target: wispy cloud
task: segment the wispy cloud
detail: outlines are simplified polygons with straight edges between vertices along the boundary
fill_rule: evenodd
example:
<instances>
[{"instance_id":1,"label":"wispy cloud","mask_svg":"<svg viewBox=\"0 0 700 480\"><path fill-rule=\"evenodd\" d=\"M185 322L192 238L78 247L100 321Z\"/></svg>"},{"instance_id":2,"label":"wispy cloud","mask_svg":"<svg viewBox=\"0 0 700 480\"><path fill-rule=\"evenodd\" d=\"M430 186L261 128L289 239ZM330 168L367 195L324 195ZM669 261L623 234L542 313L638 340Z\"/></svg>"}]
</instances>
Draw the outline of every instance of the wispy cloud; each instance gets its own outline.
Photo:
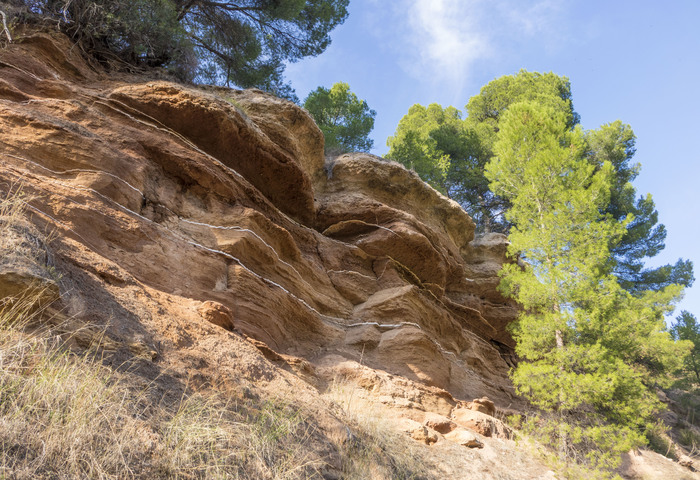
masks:
<instances>
[{"instance_id":1,"label":"wispy cloud","mask_svg":"<svg viewBox=\"0 0 700 480\"><path fill-rule=\"evenodd\" d=\"M460 90L479 62L495 58L502 54L506 45L551 35L558 30L564 0L544 0L524 2L520 0L403 0L394 3L392 9L383 9L387 23L376 22L374 26L385 29L391 24L392 42L400 65L407 74L421 79L431 79L449 88ZM386 40L388 31L380 35Z\"/></svg>"},{"instance_id":2,"label":"wispy cloud","mask_svg":"<svg viewBox=\"0 0 700 480\"><path fill-rule=\"evenodd\" d=\"M499 10L501 15L506 21L508 25L514 27L516 34L523 36L532 36L536 35L556 33L561 14L565 11L565 6L561 0L539 0L541 1L529 2L500 1L495 4Z\"/></svg>"},{"instance_id":3,"label":"wispy cloud","mask_svg":"<svg viewBox=\"0 0 700 480\"><path fill-rule=\"evenodd\" d=\"M487 56L490 51L488 36L478 28L478 16L469 14L478 9L480 1L440 0L427 1L421 0L412 0L406 9L408 30L407 35L413 55L409 54L407 64L414 74L423 75L429 74L441 76L453 83L463 76L474 62Z\"/></svg>"}]
</instances>

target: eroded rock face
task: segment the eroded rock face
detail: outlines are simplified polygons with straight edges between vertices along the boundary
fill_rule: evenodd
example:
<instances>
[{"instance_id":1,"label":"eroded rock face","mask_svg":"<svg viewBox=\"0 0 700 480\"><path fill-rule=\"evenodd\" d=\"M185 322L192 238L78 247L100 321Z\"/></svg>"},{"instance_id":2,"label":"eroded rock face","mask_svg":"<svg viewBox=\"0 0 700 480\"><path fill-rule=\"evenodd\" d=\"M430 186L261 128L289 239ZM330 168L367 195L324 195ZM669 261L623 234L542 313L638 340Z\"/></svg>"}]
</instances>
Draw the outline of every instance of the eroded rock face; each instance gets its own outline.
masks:
<instances>
[{"instance_id":1,"label":"eroded rock face","mask_svg":"<svg viewBox=\"0 0 700 480\"><path fill-rule=\"evenodd\" d=\"M362 153L324 160L321 133L303 109L259 91L193 88L166 82L108 78L87 64L66 40L39 33L2 51L0 67L0 183L3 188L21 178L32 195L32 222L57 231L56 256L65 277L64 302L76 317L107 326L113 337L157 346L157 361L196 369L203 382L231 382L231 372L259 383L297 390L300 378L311 392L323 389L339 375L367 388L368 395L420 422L427 411L446 418L463 400L488 395L497 405L517 402L507 377L507 355L513 344L505 328L518 311L495 290L506 244L503 236L474 237L474 224L465 212L400 165ZM278 381L277 367L293 375ZM439 422L427 425L441 432L447 428Z\"/></svg>"}]
</instances>

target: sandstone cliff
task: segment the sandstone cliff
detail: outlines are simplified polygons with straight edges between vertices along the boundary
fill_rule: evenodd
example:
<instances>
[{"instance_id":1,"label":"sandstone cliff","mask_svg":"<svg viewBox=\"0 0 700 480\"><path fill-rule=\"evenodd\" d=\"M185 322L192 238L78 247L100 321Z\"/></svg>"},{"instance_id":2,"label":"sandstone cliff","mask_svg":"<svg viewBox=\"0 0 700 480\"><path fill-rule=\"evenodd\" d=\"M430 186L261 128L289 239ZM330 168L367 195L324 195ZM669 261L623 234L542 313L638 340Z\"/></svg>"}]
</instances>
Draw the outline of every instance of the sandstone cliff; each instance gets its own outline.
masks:
<instances>
[{"instance_id":1,"label":"sandstone cliff","mask_svg":"<svg viewBox=\"0 0 700 480\"><path fill-rule=\"evenodd\" d=\"M324 159L322 135L305 110L259 91L191 87L133 77L108 76L85 60L66 39L37 32L0 52L0 189L20 185L28 196L32 224L53 238L48 248L62 312L76 324L103 330L115 365L138 357L140 375L161 381L164 394L179 395L184 388L226 388L286 396L314 412L326 433L343 431L341 423L321 395L338 383L352 389L355 403L379 410L419 441L463 458L442 472L448 478L469 478L467 465L481 454L481 478L522 478L491 475L486 467L500 464L511 431L494 417L526 406L514 393L507 377L513 345L505 327L516 317L517 309L497 292L497 272L505 258L505 237L496 234L474 238L474 224L457 204L440 195L400 165L363 153ZM17 268L8 254L0 266L0 291L16 284ZM29 270L21 274L51 284L51 275ZM534 463L527 466L532 477L545 475L547 469ZM332 479L332 458L325 475ZM478 453L465 448L485 445ZM491 401L469 402L485 396Z\"/></svg>"}]
</instances>

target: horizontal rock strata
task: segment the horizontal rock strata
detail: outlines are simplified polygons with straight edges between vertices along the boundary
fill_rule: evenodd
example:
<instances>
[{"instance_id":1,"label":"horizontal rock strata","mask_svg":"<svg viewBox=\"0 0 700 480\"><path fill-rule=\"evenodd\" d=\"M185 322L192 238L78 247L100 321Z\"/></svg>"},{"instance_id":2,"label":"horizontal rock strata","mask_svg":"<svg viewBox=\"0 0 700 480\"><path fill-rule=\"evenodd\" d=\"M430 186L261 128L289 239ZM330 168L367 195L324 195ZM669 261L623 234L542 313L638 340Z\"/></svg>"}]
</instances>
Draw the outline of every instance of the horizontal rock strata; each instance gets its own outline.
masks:
<instances>
[{"instance_id":1,"label":"horizontal rock strata","mask_svg":"<svg viewBox=\"0 0 700 480\"><path fill-rule=\"evenodd\" d=\"M27 210L36 227L55 233L52 245L61 274L61 299L67 312L86 323L106 326L108 337L141 347L156 362L197 371L201 382L233 382L236 375L259 383L284 382L270 373L282 369L309 386L309 392L321 391L339 376L365 389L370 397L415 418L416 412L433 412L447 418L464 401L486 395L501 407L515 402L507 374L513 343L505 328L518 311L496 291L498 270L505 259L506 238L496 235L474 238L474 223L462 209L400 165L363 153L325 159L323 155L323 136L304 109L259 91L191 87L168 82L106 75L83 59L65 38L40 33L28 36L0 52L0 185L4 191L20 181L31 198ZM416 436L431 444L446 427L435 422L417 427ZM488 421L468 419L485 432L495 430ZM52 281L40 272L33 277Z\"/></svg>"}]
</instances>

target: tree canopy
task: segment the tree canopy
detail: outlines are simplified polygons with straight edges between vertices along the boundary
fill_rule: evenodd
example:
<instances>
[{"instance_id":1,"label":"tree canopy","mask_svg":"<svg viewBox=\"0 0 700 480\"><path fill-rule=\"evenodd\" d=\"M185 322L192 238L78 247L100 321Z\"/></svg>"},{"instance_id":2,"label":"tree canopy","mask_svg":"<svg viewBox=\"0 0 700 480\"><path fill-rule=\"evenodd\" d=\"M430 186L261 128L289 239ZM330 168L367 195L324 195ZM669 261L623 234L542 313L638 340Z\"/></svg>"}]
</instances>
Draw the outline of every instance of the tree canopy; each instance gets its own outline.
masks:
<instances>
[{"instance_id":1,"label":"tree canopy","mask_svg":"<svg viewBox=\"0 0 700 480\"><path fill-rule=\"evenodd\" d=\"M325 141L325 150L327 154L338 154L353 151L367 152L373 147L373 140L369 138L369 134L373 128L376 112L369 108L365 100L359 100L355 93L351 92L348 84L343 82L337 82L330 89L319 87L310 93L304 102L304 106L311 114L324 135Z\"/></svg>"},{"instance_id":2,"label":"tree canopy","mask_svg":"<svg viewBox=\"0 0 700 480\"><path fill-rule=\"evenodd\" d=\"M463 121L460 111L453 107L444 108L434 103L427 108L414 104L400 122L394 135L386 141L390 148L388 157L414 169L425 181L435 188L461 204L474 220L479 231L507 232L509 226L502 215L508 207L508 201L491 193L483 173L485 165L493 155L492 149L500 116L510 105L518 101L531 100L543 105L548 105L565 115L567 125L571 127L577 123L579 117L573 109L569 80L551 73L543 74L521 70L517 75L501 77L482 87L480 94L471 98L466 108L468 115Z\"/></svg>"},{"instance_id":3,"label":"tree canopy","mask_svg":"<svg viewBox=\"0 0 700 480\"><path fill-rule=\"evenodd\" d=\"M407 114L401 119L394 136L388 138L387 144L390 148L387 157L399 162L418 173L421 178L443 194L461 204L483 230L501 230L498 223L504 206L489 190L487 181L483 174L484 166L490 155L482 140L489 134L487 125L470 125L462 120L460 111L453 107L444 108L435 103L425 107L417 104L412 106Z\"/></svg>"},{"instance_id":4,"label":"tree canopy","mask_svg":"<svg viewBox=\"0 0 700 480\"><path fill-rule=\"evenodd\" d=\"M131 0L12 0L16 4L22 4L29 10L55 19L61 28L102 58L117 57L129 63L166 67L188 80L198 79L223 84L233 84L243 87L257 87L294 99L292 88L283 81L284 62L320 54L330 43L330 31L346 19L348 0Z\"/></svg>"},{"instance_id":5,"label":"tree canopy","mask_svg":"<svg viewBox=\"0 0 700 480\"><path fill-rule=\"evenodd\" d=\"M500 116L512 104L524 101L531 101L543 106L551 107L555 110L564 114L567 127L572 128L580 122L580 116L574 111L570 83L567 77L562 77L550 72L544 74L522 70L518 74L499 77L481 88L480 93L470 99L466 107L471 122L478 123L485 123L491 126L497 132Z\"/></svg>"},{"instance_id":6,"label":"tree canopy","mask_svg":"<svg viewBox=\"0 0 700 480\"><path fill-rule=\"evenodd\" d=\"M413 169L429 184L462 205L475 221L478 231L509 232L510 224L504 214L510 207L510 200L489 189L489 183L484 174L484 167L494 155L494 144L501 129L501 117L513 105L526 100L563 116L564 127L572 132L579 123L579 115L574 111L569 80L552 73L544 74L522 70L515 75L504 76L490 82L482 88L479 94L471 98L466 106L467 116L463 119L460 111L453 107L444 108L436 104L426 107L413 105L399 123L395 134L386 141L390 149L387 156ZM600 169L606 161L613 167L610 200L603 212L621 222L631 215L622 239L609 247L611 251L608 267L619 279L623 288L640 295L648 289L657 290L676 283L690 286L694 280L691 261L679 259L676 263L648 269L644 263L664 249L665 227L658 223L658 215L651 195L638 196L632 182L639 173L640 165L632 162L636 138L630 126L619 120L582 133L583 157L593 166Z\"/></svg>"}]
</instances>

